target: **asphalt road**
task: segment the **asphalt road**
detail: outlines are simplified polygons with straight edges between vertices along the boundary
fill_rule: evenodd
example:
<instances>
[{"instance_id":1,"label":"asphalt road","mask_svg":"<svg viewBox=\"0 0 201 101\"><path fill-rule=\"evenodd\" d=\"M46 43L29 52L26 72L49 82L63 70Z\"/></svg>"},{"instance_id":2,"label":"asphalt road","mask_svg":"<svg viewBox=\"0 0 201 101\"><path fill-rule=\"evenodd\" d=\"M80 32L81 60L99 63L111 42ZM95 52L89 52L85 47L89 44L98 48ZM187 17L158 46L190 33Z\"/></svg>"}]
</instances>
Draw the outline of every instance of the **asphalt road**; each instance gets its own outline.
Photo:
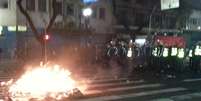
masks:
<instances>
[{"instance_id":1,"label":"asphalt road","mask_svg":"<svg viewBox=\"0 0 201 101\"><path fill-rule=\"evenodd\" d=\"M149 79L153 77L147 78L130 79L126 78L109 80L101 80L103 81L102 83L100 79L98 82L95 80L91 80L91 82L88 87L89 87L86 92L84 92L85 96L81 98L77 99L73 99L69 101L201 101L201 79L198 74L198 76L197 77L187 76L184 78L161 78Z\"/></svg>"},{"instance_id":2,"label":"asphalt road","mask_svg":"<svg viewBox=\"0 0 201 101\"><path fill-rule=\"evenodd\" d=\"M66 101L201 101L201 75L185 75L181 77L173 78L167 78L165 75L156 77L150 73L146 74L148 75L137 75L130 78L115 78L109 77L98 79L88 79L84 84L88 85L87 86L87 90L83 92L84 96L78 98L74 98L65 100ZM1 76L3 80L3 78L5 77Z\"/></svg>"}]
</instances>

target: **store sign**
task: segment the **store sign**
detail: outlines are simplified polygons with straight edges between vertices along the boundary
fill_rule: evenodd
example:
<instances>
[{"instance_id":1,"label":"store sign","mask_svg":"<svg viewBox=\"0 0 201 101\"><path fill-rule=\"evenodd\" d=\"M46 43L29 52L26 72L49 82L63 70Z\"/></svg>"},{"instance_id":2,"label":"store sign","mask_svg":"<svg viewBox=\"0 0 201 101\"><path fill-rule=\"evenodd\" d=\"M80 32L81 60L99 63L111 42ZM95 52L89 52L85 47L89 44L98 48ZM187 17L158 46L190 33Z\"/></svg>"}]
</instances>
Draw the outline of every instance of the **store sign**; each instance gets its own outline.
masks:
<instances>
[{"instance_id":1,"label":"store sign","mask_svg":"<svg viewBox=\"0 0 201 101\"><path fill-rule=\"evenodd\" d=\"M180 4L179 0L161 0L161 10L167 10L177 8L179 8Z\"/></svg>"},{"instance_id":2,"label":"store sign","mask_svg":"<svg viewBox=\"0 0 201 101\"><path fill-rule=\"evenodd\" d=\"M88 4L89 3L93 3L99 1L97 0L83 0L84 3Z\"/></svg>"},{"instance_id":3,"label":"store sign","mask_svg":"<svg viewBox=\"0 0 201 101\"><path fill-rule=\"evenodd\" d=\"M186 46L186 42L184 37L180 37L168 36L155 36L154 40L155 42L156 47L157 45L161 45L167 47L173 47L184 48Z\"/></svg>"}]
</instances>

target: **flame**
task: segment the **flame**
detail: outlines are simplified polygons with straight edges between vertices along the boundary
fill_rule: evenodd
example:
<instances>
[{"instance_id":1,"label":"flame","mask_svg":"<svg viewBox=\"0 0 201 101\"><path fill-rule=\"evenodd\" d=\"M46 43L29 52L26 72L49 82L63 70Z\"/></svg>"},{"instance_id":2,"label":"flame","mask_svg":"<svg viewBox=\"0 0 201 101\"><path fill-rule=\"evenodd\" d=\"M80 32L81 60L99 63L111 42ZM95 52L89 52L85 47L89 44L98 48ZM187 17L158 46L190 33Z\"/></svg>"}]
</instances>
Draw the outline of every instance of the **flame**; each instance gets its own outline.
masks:
<instances>
[{"instance_id":1,"label":"flame","mask_svg":"<svg viewBox=\"0 0 201 101\"><path fill-rule=\"evenodd\" d=\"M16 81L11 84L8 90L9 94L10 97L15 100L18 97L24 97L29 100L31 98L44 99L48 96L56 99L60 99L68 96L68 93L70 93L76 88L77 88L76 82L70 77L71 73L67 70L63 69L58 65L53 65L55 66L40 66L34 69L29 70Z\"/></svg>"}]
</instances>

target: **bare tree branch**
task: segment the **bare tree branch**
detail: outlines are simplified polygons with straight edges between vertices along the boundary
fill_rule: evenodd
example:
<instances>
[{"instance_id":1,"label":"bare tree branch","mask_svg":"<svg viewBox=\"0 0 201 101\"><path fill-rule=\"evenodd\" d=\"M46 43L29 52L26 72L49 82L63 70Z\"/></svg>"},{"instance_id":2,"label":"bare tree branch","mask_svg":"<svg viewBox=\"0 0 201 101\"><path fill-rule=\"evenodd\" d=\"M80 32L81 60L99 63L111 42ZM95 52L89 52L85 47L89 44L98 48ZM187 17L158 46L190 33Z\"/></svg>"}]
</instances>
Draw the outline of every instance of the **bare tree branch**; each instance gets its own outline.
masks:
<instances>
[{"instance_id":1,"label":"bare tree branch","mask_svg":"<svg viewBox=\"0 0 201 101\"><path fill-rule=\"evenodd\" d=\"M42 36L37 30L30 16L27 11L23 8L22 3L23 0L17 0L17 4L20 11L25 17L26 18L28 22L30 27L31 27L32 30L34 35L39 42L42 43L43 43L43 37L40 36ZM56 9L58 5L57 4L56 0L53 0L52 4L53 10L53 14L49 22L49 23L45 29L45 31L49 32L52 27L52 25L53 25L58 14L56 13Z\"/></svg>"},{"instance_id":2,"label":"bare tree branch","mask_svg":"<svg viewBox=\"0 0 201 101\"><path fill-rule=\"evenodd\" d=\"M37 30L33 23L33 22L30 16L27 12L23 7L22 4L22 0L17 0L17 4L20 11L26 18L28 22L30 27L31 27L32 30L34 35L39 42L41 43L42 41L40 35Z\"/></svg>"},{"instance_id":3,"label":"bare tree branch","mask_svg":"<svg viewBox=\"0 0 201 101\"><path fill-rule=\"evenodd\" d=\"M49 32L53 25L58 14L56 12L56 7L57 5L56 0L53 0L52 4L53 10L53 14L48 25L46 29L47 32Z\"/></svg>"}]
</instances>

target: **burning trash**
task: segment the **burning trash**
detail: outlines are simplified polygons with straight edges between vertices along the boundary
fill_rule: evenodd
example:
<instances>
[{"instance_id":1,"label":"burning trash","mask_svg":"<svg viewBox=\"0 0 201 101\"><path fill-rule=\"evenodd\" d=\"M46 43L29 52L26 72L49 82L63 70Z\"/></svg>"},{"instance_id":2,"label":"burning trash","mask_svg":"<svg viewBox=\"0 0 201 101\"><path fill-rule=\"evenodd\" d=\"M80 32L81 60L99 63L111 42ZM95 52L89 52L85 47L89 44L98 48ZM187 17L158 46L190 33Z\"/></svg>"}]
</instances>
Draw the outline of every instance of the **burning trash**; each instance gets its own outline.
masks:
<instances>
[{"instance_id":1,"label":"burning trash","mask_svg":"<svg viewBox=\"0 0 201 101\"><path fill-rule=\"evenodd\" d=\"M7 83L2 83L6 85L7 85L7 96L14 101L33 101L33 100L34 99L38 99L34 101L43 101L47 99L54 99L54 101L58 101L63 99L68 98L72 96L82 96L82 94L78 87L78 86L74 80L70 77L71 73L67 70L63 69L58 65L51 66L45 65L44 66L40 66L36 68L29 70L17 80L15 81L12 80Z\"/></svg>"}]
</instances>

